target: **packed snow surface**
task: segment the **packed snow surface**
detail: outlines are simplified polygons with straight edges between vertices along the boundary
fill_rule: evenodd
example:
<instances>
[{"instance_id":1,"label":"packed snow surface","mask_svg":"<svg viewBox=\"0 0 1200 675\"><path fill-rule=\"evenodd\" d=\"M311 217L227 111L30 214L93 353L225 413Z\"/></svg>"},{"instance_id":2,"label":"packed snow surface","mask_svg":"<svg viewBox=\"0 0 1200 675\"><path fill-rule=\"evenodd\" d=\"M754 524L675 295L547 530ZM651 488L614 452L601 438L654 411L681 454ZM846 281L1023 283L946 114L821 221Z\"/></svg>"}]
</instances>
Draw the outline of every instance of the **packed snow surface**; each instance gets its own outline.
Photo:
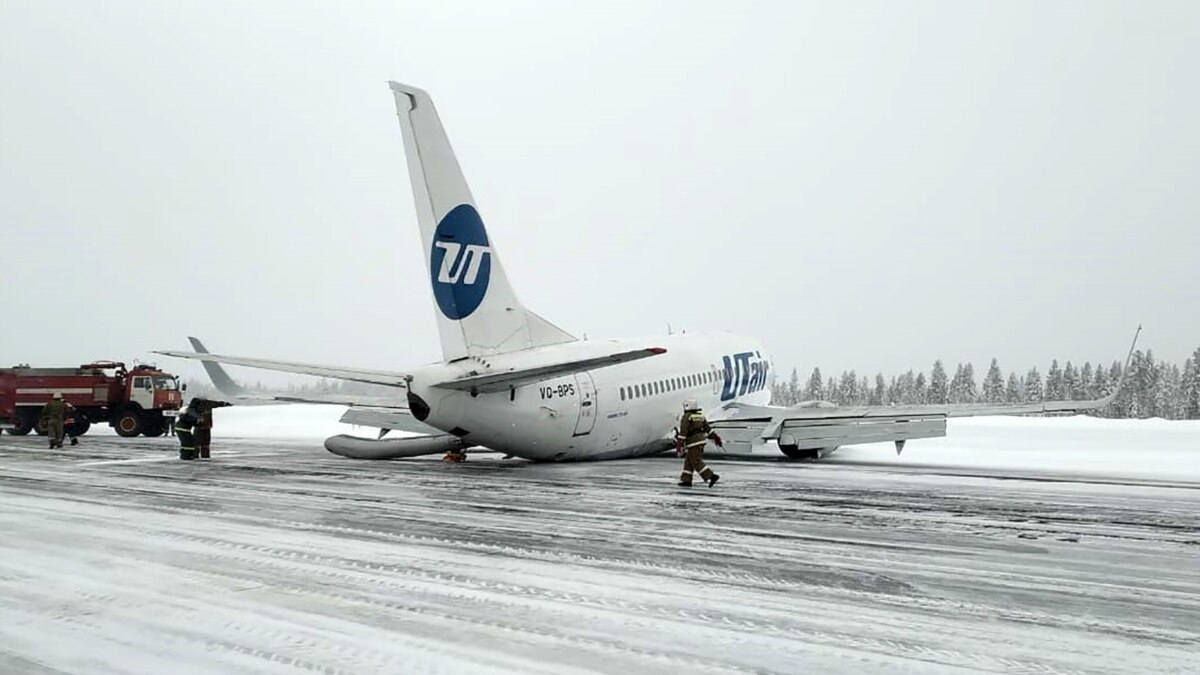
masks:
<instances>
[{"instance_id":1,"label":"packed snow surface","mask_svg":"<svg viewBox=\"0 0 1200 675\"><path fill-rule=\"evenodd\" d=\"M458 466L427 459L367 463L327 454L320 445L325 435L354 431L336 422L341 408L298 405L218 410L212 461L178 462L173 439L123 439L99 430L63 451L48 451L43 438L0 435L0 673L293 673L527 672L692 673L828 672L1196 673L1200 640L1200 423L1075 418L951 420L948 438L911 442L899 458L889 443L847 448L821 463L714 461L722 481L715 487L675 488L679 462L673 458L543 466L481 454Z\"/></svg>"}]
</instances>

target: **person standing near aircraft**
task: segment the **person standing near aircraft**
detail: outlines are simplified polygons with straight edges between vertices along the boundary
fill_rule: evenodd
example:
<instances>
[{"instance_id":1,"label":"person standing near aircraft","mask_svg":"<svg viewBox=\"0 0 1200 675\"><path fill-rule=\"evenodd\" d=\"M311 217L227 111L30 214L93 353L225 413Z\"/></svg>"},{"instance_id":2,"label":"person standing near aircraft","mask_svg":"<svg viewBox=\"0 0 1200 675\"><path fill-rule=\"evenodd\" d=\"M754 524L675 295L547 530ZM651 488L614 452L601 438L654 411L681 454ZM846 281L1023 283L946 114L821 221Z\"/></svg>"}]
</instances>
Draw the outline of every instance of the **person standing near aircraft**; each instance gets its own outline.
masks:
<instances>
[{"instance_id":1,"label":"person standing near aircraft","mask_svg":"<svg viewBox=\"0 0 1200 675\"><path fill-rule=\"evenodd\" d=\"M49 449L62 448L63 442L65 421L67 414L67 405L61 392L55 392L50 402L46 404L41 412L41 420L45 425L49 442Z\"/></svg>"},{"instance_id":2,"label":"person standing near aircraft","mask_svg":"<svg viewBox=\"0 0 1200 675\"><path fill-rule=\"evenodd\" d=\"M703 453L704 447L709 439L713 440L717 445L723 447L723 441L711 428L695 399L688 399L684 404L684 412L681 418L676 435L676 452L684 455L684 465L678 486L691 487L693 479L693 472L699 472L702 480L706 481L711 488L719 478L703 461Z\"/></svg>"},{"instance_id":3,"label":"person standing near aircraft","mask_svg":"<svg viewBox=\"0 0 1200 675\"><path fill-rule=\"evenodd\" d=\"M177 416L174 426L175 433L180 443L179 456L180 460L196 460L195 436L193 430L199 419L199 414L196 409L199 399L193 398L184 411Z\"/></svg>"},{"instance_id":4,"label":"person standing near aircraft","mask_svg":"<svg viewBox=\"0 0 1200 675\"><path fill-rule=\"evenodd\" d=\"M64 429L65 434L70 437L70 445L74 446L78 445L79 427L77 415L80 415L74 406L69 403L65 403L66 410L65 414Z\"/></svg>"},{"instance_id":5,"label":"person standing near aircraft","mask_svg":"<svg viewBox=\"0 0 1200 675\"><path fill-rule=\"evenodd\" d=\"M196 447L199 458L205 459L210 458L210 447L213 423L213 418L212 407L207 407L199 414L194 433ZM212 402L214 407L219 407L230 404L222 402Z\"/></svg>"},{"instance_id":6,"label":"person standing near aircraft","mask_svg":"<svg viewBox=\"0 0 1200 675\"><path fill-rule=\"evenodd\" d=\"M174 428L180 443L180 460L195 460L198 456L202 458L209 458L209 444L211 439L212 417L212 409L219 407L225 407L232 404L226 402L203 399L198 397L192 399L185 410L178 416Z\"/></svg>"}]
</instances>

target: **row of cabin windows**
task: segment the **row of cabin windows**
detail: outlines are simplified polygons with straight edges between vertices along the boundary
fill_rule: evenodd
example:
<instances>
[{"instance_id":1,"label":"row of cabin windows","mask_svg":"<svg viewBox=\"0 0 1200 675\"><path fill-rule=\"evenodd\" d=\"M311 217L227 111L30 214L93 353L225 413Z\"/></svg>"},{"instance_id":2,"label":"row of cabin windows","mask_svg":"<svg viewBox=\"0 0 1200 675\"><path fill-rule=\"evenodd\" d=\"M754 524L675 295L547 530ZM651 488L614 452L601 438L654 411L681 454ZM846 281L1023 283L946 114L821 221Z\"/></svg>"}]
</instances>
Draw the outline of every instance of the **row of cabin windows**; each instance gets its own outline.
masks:
<instances>
[{"instance_id":1,"label":"row of cabin windows","mask_svg":"<svg viewBox=\"0 0 1200 675\"><path fill-rule=\"evenodd\" d=\"M710 371L689 375L669 378L653 382L621 387L620 392L620 399L624 401L648 397L685 389L695 388L716 381L716 371Z\"/></svg>"}]
</instances>

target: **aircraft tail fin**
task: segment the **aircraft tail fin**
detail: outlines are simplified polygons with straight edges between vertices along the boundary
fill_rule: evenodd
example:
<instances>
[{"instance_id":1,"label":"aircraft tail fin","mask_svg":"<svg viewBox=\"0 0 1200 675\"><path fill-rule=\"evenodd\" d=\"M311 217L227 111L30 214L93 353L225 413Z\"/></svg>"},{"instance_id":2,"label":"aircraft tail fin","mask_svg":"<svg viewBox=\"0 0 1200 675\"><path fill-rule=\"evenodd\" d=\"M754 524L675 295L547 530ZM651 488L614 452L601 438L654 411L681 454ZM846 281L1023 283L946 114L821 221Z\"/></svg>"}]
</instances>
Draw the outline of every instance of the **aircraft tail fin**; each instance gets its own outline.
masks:
<instances>
[{"instance_id":1,"label":"aircraft tail fin","mask_svg":"<svg viewBox=\"0 0 1200 675\"><path fill-rule=\"evenodd\" d=\"M451 361L470 356L485 356L574 341L575 337L525 308L516 297L480 215L430 96L424 90L390 81L395 100L434 299L444 358Z\"/></svg>"}]
</instances>

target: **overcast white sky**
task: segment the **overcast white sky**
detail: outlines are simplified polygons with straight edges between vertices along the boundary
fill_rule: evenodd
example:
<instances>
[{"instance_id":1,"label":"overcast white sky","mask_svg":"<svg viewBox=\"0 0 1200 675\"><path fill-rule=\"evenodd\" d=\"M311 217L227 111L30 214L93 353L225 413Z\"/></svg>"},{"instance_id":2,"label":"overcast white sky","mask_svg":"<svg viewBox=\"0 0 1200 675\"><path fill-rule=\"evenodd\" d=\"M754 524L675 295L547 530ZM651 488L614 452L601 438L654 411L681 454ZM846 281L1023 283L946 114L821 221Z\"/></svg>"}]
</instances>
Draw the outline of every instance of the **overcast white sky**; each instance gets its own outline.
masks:
<instances>
[{"instance_id":1,"label":"overcast white sky","mask_svg":"<svg viewBox=\"0 0 1200 675\"><path fill-rule=\"evenodd\" d=\"M72 365L92 358L149 358L151 348L185 348L192 332L223 353L400 369L440 358L434 314L388 78L431 91L508 273L525 304L576 334L593 337L653 335L677 328L734 330L763 339L782 368L899 372L927 368L935 358L1024 369L1057 358L1113 360L1121 356L1136 323L1146 324L1142 345L1180 363L1200 340L1200 2L776 2L387 2L383 3L59 2L0 0L0 364ZM163 358L176 373L200 373L192 364Z\"/></svg>"}]
</instances>

